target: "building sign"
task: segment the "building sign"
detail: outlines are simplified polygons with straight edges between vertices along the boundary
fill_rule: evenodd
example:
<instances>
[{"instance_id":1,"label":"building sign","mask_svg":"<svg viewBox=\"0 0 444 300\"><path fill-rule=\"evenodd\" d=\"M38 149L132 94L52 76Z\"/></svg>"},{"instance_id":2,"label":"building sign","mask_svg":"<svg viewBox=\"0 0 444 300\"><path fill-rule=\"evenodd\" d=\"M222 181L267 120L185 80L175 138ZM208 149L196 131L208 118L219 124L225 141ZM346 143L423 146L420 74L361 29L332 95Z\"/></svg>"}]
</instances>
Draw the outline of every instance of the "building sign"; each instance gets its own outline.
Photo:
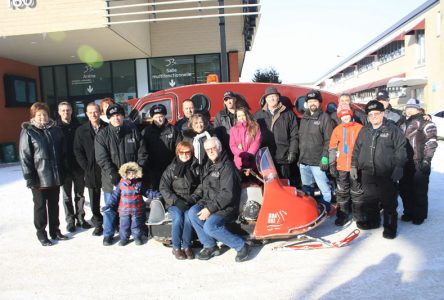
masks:
<instances>
[{"instance_id":1,"label":"building sign","mask_svg":"<svg viewBox=\"0 0 444 300\"><path fill-rule=\"evenodd\" d=\"M8 0L9 6L12 9L20 9L31 8L35 8L37 4L37 0Z\"/></svg>"},{"instance_id":2,"label":"building sign","mask_svg":"<svg viewBox=\"0 0 444 300\"><path fill-rule=\"evenodd\" d=\"M149 60L150 84L150 90L160 90L177 86L181 86L195 83L195 69L194 56L183 56L179 57L154 58Z\"/></svg>"},{"instance_id":3,"label":"building sign","mask_svg":"<svg viewBox=\"0 0 444 300\"><path fill-rule=\"evenodd\" d=\"M68 68L68 80L70 95L73 96L79 96L103 93L111 93L111 76L110 67L109 63L105 62L100 68L96 69L93 67L85 64L69 65Z\"/></svg>"}]
</instances>

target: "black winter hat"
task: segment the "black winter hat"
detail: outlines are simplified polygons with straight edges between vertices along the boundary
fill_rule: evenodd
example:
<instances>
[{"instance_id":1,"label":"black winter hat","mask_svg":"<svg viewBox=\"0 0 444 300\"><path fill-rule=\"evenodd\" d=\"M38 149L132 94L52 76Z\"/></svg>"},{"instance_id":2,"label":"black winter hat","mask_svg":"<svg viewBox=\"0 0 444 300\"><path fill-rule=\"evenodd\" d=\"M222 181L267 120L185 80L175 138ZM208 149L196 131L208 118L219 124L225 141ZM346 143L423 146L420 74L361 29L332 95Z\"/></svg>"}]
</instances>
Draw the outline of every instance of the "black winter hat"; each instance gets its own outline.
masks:
<instances>
[{"instance_id":1,"label":"black winter hat","mask_svg":"<svg viewBox=\"0 0 444 300\"><path fill-rule=\"evenodd\" d=\"M384 106L384 105L377 100L372 100L368 102L365 107L365 113L368 115L369 112L374 111L378 111L383 112L385 111Z\"/></svg>"},{"instance_id":2,"label":"black winter hat","mask_svg":"<svg viewBox=\"0 0 444 300\"><path fill-rule=\"evenodd\" d=\"M107 118L110 119L112 115L119 114L125 116L125 112L123 108L123 107L118 104L114 104L112 105L111 105L107 108L106 113Z\"/></svg>"},{"instance_id":3,"label":"black winter hat","mask_svg":"<svg viewBox=\"0 0 444 300\"><path fill-rule=\"evenodd\" d=\"M280 98L281 94L278 92L277 88L273 87L274 86L271 86L267 87L263 96L262 96L265 100L265 96L266 98L267 96L273 94L277 94Z\"/></svg>"},{"instance_id":4,"label":"black winter hat","mask_svg":"<svg viewBox=\"0 0 444 300\"><path fill-rule=\"evenodd\" d=\"M156 114L163 114L164 116L167 115L167 111L166 107L162 104L154 104L150 109L149 114L150 112L150 117L152 117Z\"/></svg>"},{"instance_id":5,"label":"black winter hat","mask_svg":"<svg viewBox=\"0 0 444 300\"><path fill-rule=\"evenodd\" d=\"M306 95L305 102L306 102L311 99L315 99L319 101L320 103L323 100L321 94L319 90L310 90Z\"/></svg>"},{"instance_id":6,"label":"black winter hat","mask_svg":"<svg viewBox=\"0 0 444 300\"><path fill-rule=\"evenodd\" d=\"M234 92L230 91L226 91L223 96L224 101L227 97L228 98L236 99L236 94Z\"/></svg>"},{"instance_id":7,"label":"black winter hat","mask_svg":"<svg viewBox=\"0 0 444 300\"><path fill-rule=\"evenodd\" d=\"M386 90L380 90L382 91L378 91L377 95L376 100L382 100L389 101L389 96Z\"/></svg>"}]
</instances>

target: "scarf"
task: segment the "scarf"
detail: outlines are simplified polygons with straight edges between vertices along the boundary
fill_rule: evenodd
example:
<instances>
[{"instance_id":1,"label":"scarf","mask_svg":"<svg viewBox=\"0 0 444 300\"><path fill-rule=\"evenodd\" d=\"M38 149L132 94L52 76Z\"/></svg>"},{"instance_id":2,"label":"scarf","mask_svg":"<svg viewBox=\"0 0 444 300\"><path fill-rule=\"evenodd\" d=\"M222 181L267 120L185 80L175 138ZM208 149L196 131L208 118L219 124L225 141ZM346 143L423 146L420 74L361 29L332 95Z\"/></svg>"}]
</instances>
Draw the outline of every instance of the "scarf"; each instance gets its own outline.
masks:
<instances>
[{"instance_id":1,"label":"scarf","mask_svg":"<svg viewBox=\"0 0 444 300\"><path fill-rule=\"evenodd\" d=\"M55 124L55 122L51 119L49 119L47 123L42 123L38 122L33 119L31 119L30 122L32 125L39 129L43 130L48 129L54 126Z\"/></svg>"},{"instance_id":2,"label":"scarf","mask_svg":"<svg viewBox=\"0 0 444 300\"><path fill-rule=\"evenodd\" d=\"M202 153L201 148L200 138L206 137L206 139L209 139L211 137L209 133L207 131L203 131L205 132L196 135L193 140L193 145L195 156L195 158L197 158L199 162L199 164L201 164L205 153Z\"/></svg>"}]
</instances>

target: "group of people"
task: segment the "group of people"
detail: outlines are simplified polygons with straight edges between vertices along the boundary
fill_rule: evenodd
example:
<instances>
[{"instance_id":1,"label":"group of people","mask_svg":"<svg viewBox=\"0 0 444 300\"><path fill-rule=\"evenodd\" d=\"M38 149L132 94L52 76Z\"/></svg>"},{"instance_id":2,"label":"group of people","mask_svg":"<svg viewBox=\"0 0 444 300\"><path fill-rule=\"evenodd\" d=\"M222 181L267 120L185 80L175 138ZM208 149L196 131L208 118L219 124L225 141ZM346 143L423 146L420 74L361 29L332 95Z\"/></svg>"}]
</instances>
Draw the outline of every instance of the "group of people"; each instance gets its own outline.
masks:
<instances>
[{"instance_id":1,"label":"group of people","mask_svg":"<svg viewBox=\"0 0 444 300\"><path fill-rule=\"evenodd\" d=\"M163 104L154 104L149 111L149 120L141 133L133 122L125 119L124 108L106 98L100 105L89 103L86 107L87 122L81 126L72 117L72 106L67 102L61 102L58 107L59 119L55 122L50 119L48 105L39 102L32 105L30 121L23 123L20 141L20 159L24 177L33 194L34 204L34 220L38 238L43 246L53 245L47 235L46 226L49 219L49 234L54 241L68 239L59 229L58 206L59 193L62 186L68 232L74 232L77 226L87 229L92 227L84 218L84 186L88 187L92 215L93 235L103 235L103 246L113 245L115 229L119 226L120 245L126 246L132 234L136 245L144 244L147 234L144 196L150 199L161 198L172 219L172 252L176 259L193 259L192 239L194 230L204 248L196 256L204 261L221 253L217 241L237 250L236 261L246 261L249 257L250 247L241 236L229 231L224 225L238 218L241 181L248 180L248 170L255 167L255 155L260 147L268 147L280 177L289 178L305 192L313 196L316 186L322 194L315 199L329 212L333 211L331 177L335 178L337 208L335 225L342 226L354 218L359 228L370 229L380 227L380 210L383 209L385 238L396 238L398 181L404 206L402 220L420 224L427 218L427 192L431 160L437 146L436 128L421 108L418 100L413 99L408 102L404 114L390 107L387 93L383 91L365 106L365 112L350 108L351 96L347 94L340 95L337 112L331 115L322 111L322 94L314 89L306 94L306 110L299 122L292 109L281 103L280 92L274 87L268 87L264 94L261 108L253 115L245 104L230 90L224 94L224 109L217 114L213 126L205 114L195 113L193 103L189 98L183 102L184 117L173 126L166 118L167 110ZM101 188L104 195L105 206L100 210Z\"/></svg>"}]
</instances>

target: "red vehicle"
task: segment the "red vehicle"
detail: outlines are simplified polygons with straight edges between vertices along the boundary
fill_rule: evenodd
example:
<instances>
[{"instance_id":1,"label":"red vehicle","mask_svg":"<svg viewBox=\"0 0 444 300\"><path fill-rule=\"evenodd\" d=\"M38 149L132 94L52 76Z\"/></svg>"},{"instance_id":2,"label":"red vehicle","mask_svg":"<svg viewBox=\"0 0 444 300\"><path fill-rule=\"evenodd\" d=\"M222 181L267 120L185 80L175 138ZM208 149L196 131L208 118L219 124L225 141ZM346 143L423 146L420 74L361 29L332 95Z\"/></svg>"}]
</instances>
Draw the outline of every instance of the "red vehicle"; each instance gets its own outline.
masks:
<instances>
[{"instance_id":1,"label":"red vehicle","mask_svg":"<svg viewBox=\"0 0 444 300\"><path fill-rule=\"evenodd\" d=\"M304 111L305 97L310 88L301 86L269 83L210 83L184 86L167 89L153 93L137 99L127 101L134 108L129 117L137 124L141 124L148 116L149 109L155 104L159 103L166 106L168 111L167 118L173 125L183 117L182 104L183 100L187 99L191 99L194 104L196 112L208 113L213 121L217 113L224 108L223 95L226 91L231 91L238 95L238 99L247 102L252 113L255 113L260 107L261 98L264 93L266 88L270 86L275 86L281 94L281 100L284 105L291 107L298 117L301 118ZM331 113L336 110L337 104L337 95L326 92L321 92L323 99L322 106L324 111Z\"/></svg>"}]
</instances>

